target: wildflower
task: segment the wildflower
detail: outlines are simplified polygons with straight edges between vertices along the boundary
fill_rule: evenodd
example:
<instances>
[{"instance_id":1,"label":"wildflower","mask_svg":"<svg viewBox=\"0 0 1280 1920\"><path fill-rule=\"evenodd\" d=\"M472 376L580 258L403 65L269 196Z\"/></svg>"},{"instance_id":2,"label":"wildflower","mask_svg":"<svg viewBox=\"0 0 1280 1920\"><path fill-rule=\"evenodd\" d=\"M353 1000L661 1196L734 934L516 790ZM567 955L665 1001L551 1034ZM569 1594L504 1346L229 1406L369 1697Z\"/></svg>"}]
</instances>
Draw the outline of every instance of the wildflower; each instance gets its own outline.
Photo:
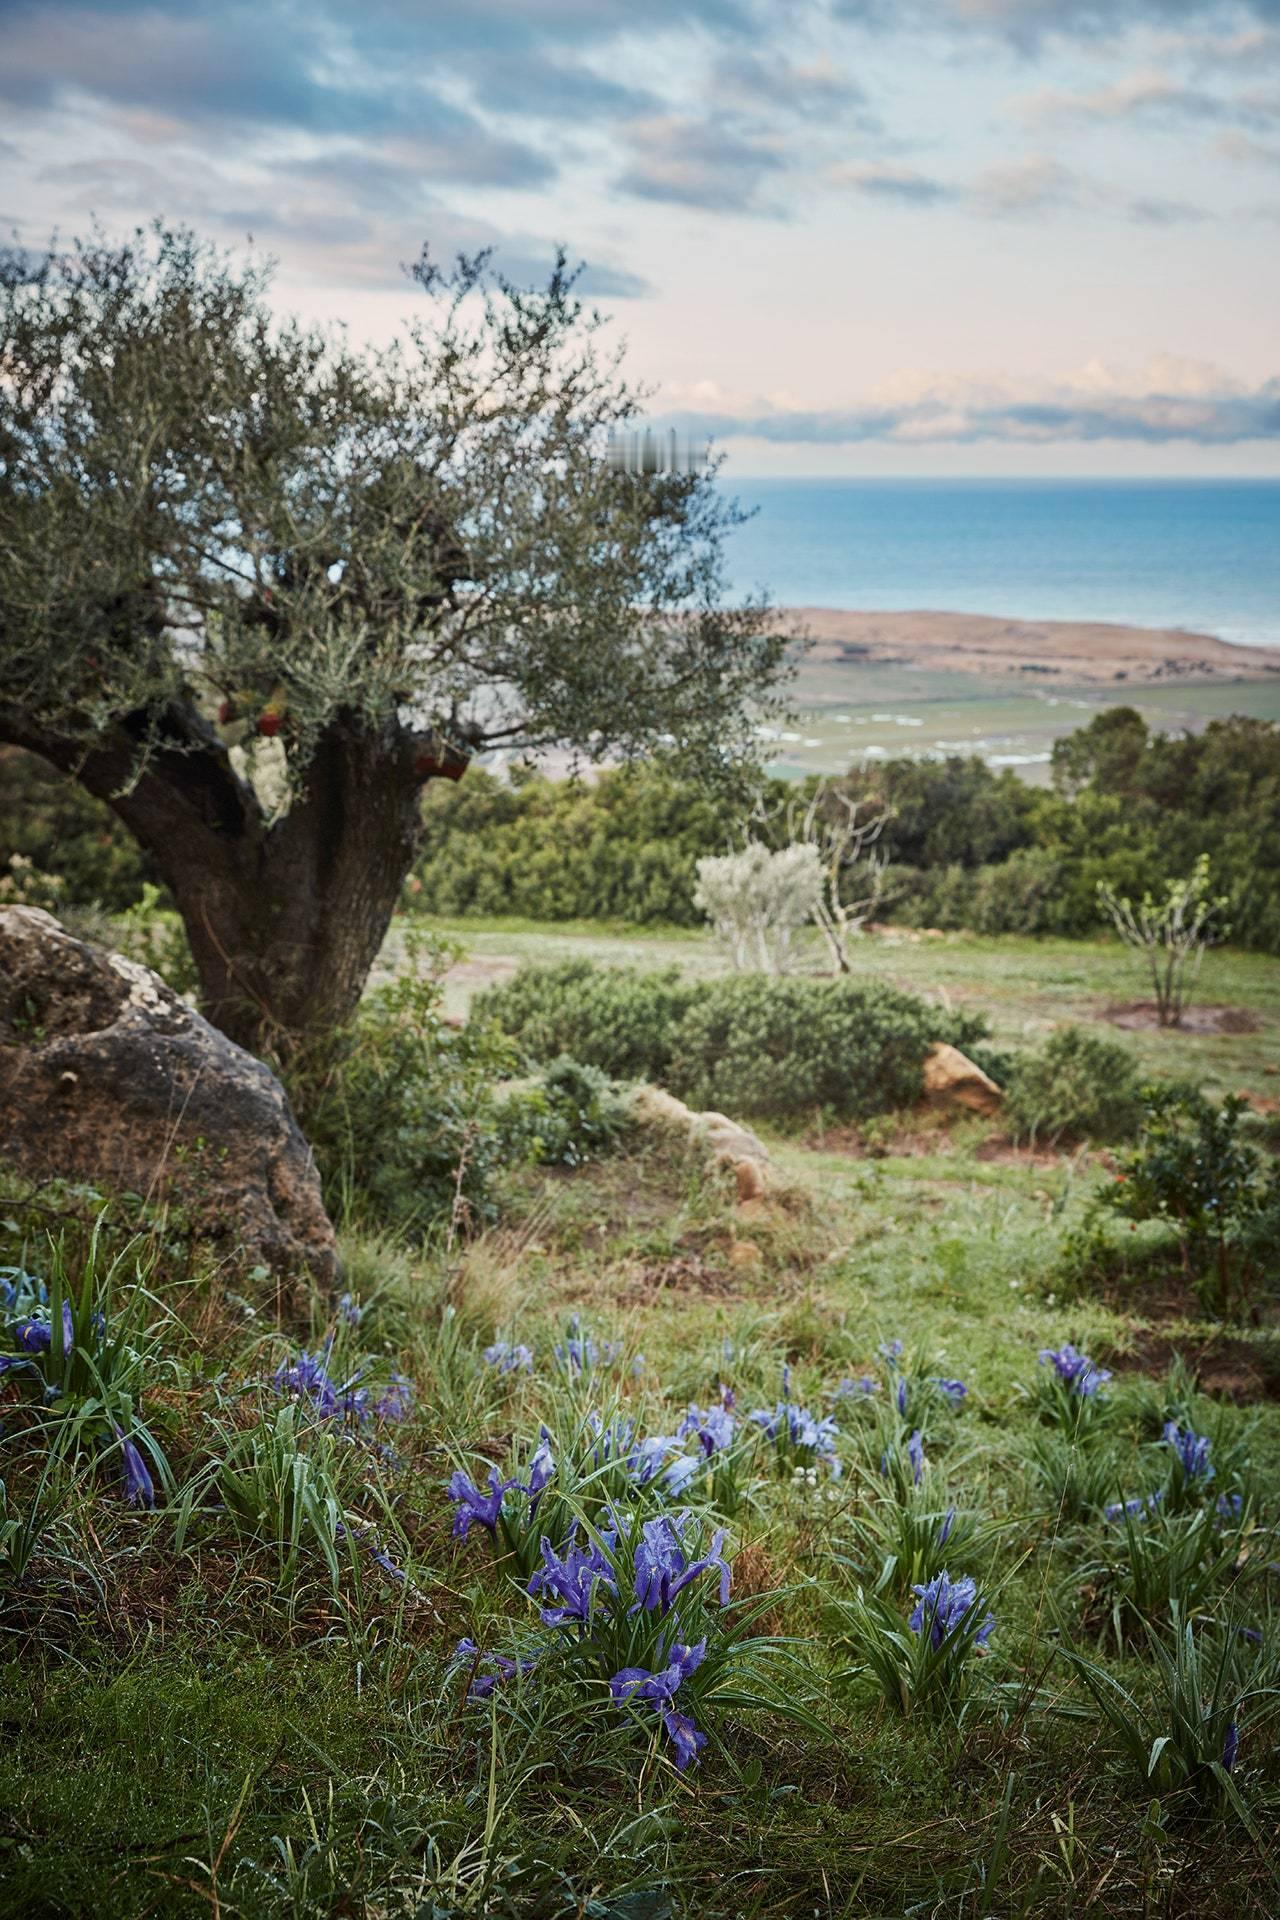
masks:
<instances>
[{"instance_id":1,"label":"wildflower","mask_svg":"<svg viewBox=\"0 0 1280 1920\"><path fill-rule=\"evenodd\" d=\"M978 1600L975 1581L967 1575L955 1581L943 1570L925 1585L913 1585L912 1592L917 1596L918 1604L910 1616L908 1625L913 1633L920 1634L927 1628L932 1646L937 1649L963 1626ZM984 1647L996 1623L993 1615L989 1613L974 1635L974 1645Z\"/></svg>"},{"instance_id":2,"label":"wildflower","mask_svg":"<svg viewBox=\"0 0 1280 1920\"><path fill-rule=\"evenodd\" d=\"M708 1457L731 1446L735 1427L734 1419L728 1405L723 1403L719 1405L711 1404L705 1410L692 1403L677 1430L677 1437L696 1436L699 1446Z\"/></svg>"},{"instance_id":3,"label":"wildflower","mask_svg":"<svg viewBox=\"0 0 1280 1920\"><path fill-rule=\"evenodd\" d=\"M869 1376L863 1376L856 1380L848 1377L841 1379L834 1391L833 1397L837 1400L858 1396L868 1397L880 1391L880 1383Z\"/></svg>"},{"instance_id":4,"label":"wildflower","mask_svg":"<svg viewBox=\"0 0 1280 1920\"><path fill-rule=\"evenodd\" d=\"M555 1461L548 1443L548 1437L544 1427L541 1439L530 1463L528 1481L522 1484L523 1491L530 1497L530 1517L535 1510L536 1504L555 1472Z\"/></svg>"},{"instance_id":5,"label":"wildflower","mask_svg":"<svg viewBox=\"0 0 1280 1920\"><path fill-rule=\"evenodd\" d=\"M646 1361L643 1353L636 1354L631 1362L630 1373L633 1378L639 1378L645 1370Z\"/></svg>"},{"instance_id":6,"label":"wildflower","mask_svg":"<svg viewBox=\"0 0 1280 1920\"><path fill-rule=\"evenodd\" d=\"M468 1688L468 1697L481 1700L489 1698L494 1692L499 1680L512 1678L530 1671L537 1663L537 1655L512 1659L502 1654L482 1652L473 1640L465 1636L457 1643L451 1663L455 1667L468 1662L472 1668L472 1676ZM482 1661L496 1668L496 1672L482 1673L476 1670Z\"/></svg>"},{"instance_id":7,"label":"wildflower","mask_svg":"<svg viewBox=\"0 0 1280 1920\"><path fill-rule=\"evenodd\" d=\"M579 1315L571 1318L567 1339L554 1349L556 1359L570 1374L585 1373L613 1363L623 1351L619 1342L604 1342L598 1345L590 1335L581 1331Z\"/></svg>"},{"instance_id":8,"label":"wildflower","mask_svg":"<svg viewBox=\"0 0 1280 1920\"><path fill-rule=\"evenodd\" d=\"M695 1478L700 1462L697 1454L680 1454L666 1467L663 1477L663 1486L666 1493L673 1498L680 1498L686 1493L691 1482Z\"/></svg>"},{"instance_id":9,"label":"wildflower","mask_svg":"<svg viewBox=\"0 0 1280 1920\"><path fill-rule=\"evenodd\" d=\"M282 1361L273 1376L273 1385L277 1393L306 1401L321 1418L337 1417L342 1410L339 1390L328 1374L330 1347L327 1341L321 1352L314 1355L305 1349L300 1351L294 1359Z\"/></svg>"},{"instance_id":10,"label":"wildflower","mask_svg":"<svg viewBox=\"0 0 1280 1920\"><path fill-rule=\"evenodd\" d=\"M1096 1367L1088 1356L1080 1352L1069 1342L1058 1350L1042 1349L1038 1358L1041 1365L1051 1365L1060 1379L1076 1393L1086 1398L1092 1398L1112 1376L1110 1370Z\"/></svg>"},{"instance_id":11,"label":"wildflower","mask_svg":"<svg viewBox=\"0 0 1280 1920\"><path fill-rule=\"evenodd\" d=\"M364 1311L348 1291L340 1297L338 1304L338 1316L347 1326L356 1327L360 1325Z\"/></svg>"},{"instance_id":12,"label":"wildflower","mask_svg":"<svg viewBox=\"0 0 1280 1920\"><path fill-rule=\"evenodd\" d=\"M624 1668L612 1677L609 1683L612 1698L619 1704L640 1700L661 1712L665 1732L674 1746L677 1768L682 1771L695 1760L707 1740L690 1716L677 1712L670 1704L683 1679L695 1670L705 1656L705 1638L694 1646L673 1645L667 1664L656 1671L640 1668ZM663 1658L660 1641L658 1653L659 1661Z\"/></svg>"},{"instance_id":13,"label":"wildflower","mask_svg":"<svg viewBox=\"0 0 1280 1920\"><path fill-rule=\"evenodd\" d=\"M1233 1721L1228 1725L1225 1736L1221 1763L1225 1772L1230 1773L1234 1770L1239 1749L1239 1731L1237 1723Z\"/></svg>"},{"instance_id":14,"label":"wildflower","mask_svg":"<svg viewBox=\"0 0 1280 1920\"><path fill-rule=\"evenodd\" d=\"M374 1406L373 1411L376 1418L399 1423L406 1419L411 1411L414 1390L413 1384L405 1375L393 1370L387 1387Z\"/></svg>"},{"instance_id":15,"label":"wildflower","mask_svg":"<svg viewBox=\"0 0 1280 1920\"><path fill-rule=\"evenodd\" d=\"M540 1616L545 1625L587 1624L590 1619L596 1585L600 1583L616 1593L616 1582L613 1570L598 1546L593 1544L585 1548L572 1539L563 1557L556 1553L545 1535L541 1541L542 1565L531 1577L527 1588L532 1598L541 1594L550 1598L554 1604L541 1607Z\"/></svg>"},{"instance_id":16,"label":"wildflower","mask_svg":"<svg viewBox=\"0 0 1280 1920\"><path fill-rule=\"evenodd\" d=\"M729 1565L723 1557L724 1529L714 1532L709 1550L703 1558L692 1562L686 1555L683 1538L690 1516L683 1512L674 1516L663 1515L644 1524L635 1556L635 1589L638 1606L650 1611L668 1612L681 1591L707 1571L719 1571L719 1605L727 1605L730 1590L731 1574Z\"/></svg>"},{"instance_id":17,"label":"wildflower","mask_svg":"<svg viewBox=\"0 0 1280 1920\"><path fill-rule=\"evenodd\" d=\"M462 1469L456 1470L447 1484L448 1497L457 1504L452 1530L453 1536L460 1539L466 1538L472 1523L477 1522L495 1535L505 1493L517 1483L513 1480L501 1481L496 1468L490 1467L488 1492L483 1492Z\"/></svg>"},{"instance_id":18,"label":"wildflower","mask_svg":"<svg viewBox=\"0 0 1280 1920\"><path fill-rule=\"evenodd\" d=\"M947 1510L940 1525L937 1537L937 1543L939 1547L945 1546L950 1536L956 1516L956 1510L954 1506Z\"/></svg>"},{"instance_id":19,"label":"wildflower","mask_svg":"<svg viewBox=\"0 0 1280 1920\"><path fill-rule=\"evenodd\" d=\"M482 1357L487 1365L504 1374L516 1372L532 1372L534 1361L532 1350L525 1344L512 1344L506 1341L497 1341L483 1350Z\"/></svg>"},{"instance_id":20,"label":"wildflower","mask_svg":"<svg viewBox=\"0 0 1280 1920\"><path fill-rule=\"evenodd\" d=\"M52 1348L52 1326L48 1320L31 1317L18 1322L14 1329L14 1338L19 1349L26 1353L50 1352ZM64 1299L62 1303L61 1318L63 1333L63 1351L70 1354L76 1343L73 1318L70 1303Z\"/></svg>"},{"instance_id":21,"label":"wildflower","mask_svg":"<svg viewBox=\"0 0 1280 1920\"><path fill-rule=\"evenodd\" d=\"M1219 1494L1216 1504L1216 1511L1222 1524L1240 1520L1243 1508L1243 1500L1239 1491L1229 1494Z\"/></svg>"},{"instance_id":22,"label":"wildflower","mask_svg":"<svg viewBox=\"0 0 1280 1920\"><path fill-rule=\"evenodd\" d=\"M886 1343L882 1343L878 1350L881 1356L889 1365L892 1370L894 1362L901 1356L904 1349L904 1342L900 1339L894 1339Z\"/></svg>"},{"instance_id":23,"label":"wildflower","mask_svg":"<svg viewBox=\"0 0 1280 1920\"><path fill-rule=\"evenodd\" d=\"M1173 1451L1186 1480L1214 1478L1215 1470L1209 1459L1210 1441L1207 1436L1198 1435L1190 1428L1183 1432L1176 1421L1166 1422L1163 1432L1164 1441Z\"/></svg>"},{"instance_id":24,"label":"wildflower","mask_svg":"<svg viewBox=\"0 0 1280 1920\"><path fill-rule=\"evenodd\" d=\"M925 1463L921 1429L916 1429L908 1442L907 1450L913 1476L913 1484L918 1486L922 1479Z\"/></svg>"},{"instance_id":25,"label":"wildflower","mask_svg":"<svg viewBox=\"0 0 1280 1920\"><path fill-rule=\"evenodd\" d=\"M905 1418L908 1400L908 1384L906 1376L899 1377L896 1393L896 1402L899 1415Z\"/></svg>"},{"instance_id":26,"label":"wildflower","mask_svg":"<svg viewBox=\"0 0 1280 1920\"><path fill-rule=\"evenodd\" d=\"M839 1464L834 1450L838 1430L834 1418L829 1415L818 1421L806 1408L798 1407L784 1398L773 1410L759 1409L752 1412L749 1419L776 1445L780 1439L794 1447L808 1449L827 1464L833 1474L839 1474Z\"/></svg>"},{"instance_id":27,"label":"wildflower","mask_svg":"<svg viewBox=\"0 0 1280 1920\"><path fill-rule=\"evenodd\" d=\"M1163 1498L1162 1489L1150 1495L1133 1497L1121 1502L1111 1503L1104 1507L1104 1520L1114 1524L1125 1518L1134 1518L1156 1512Z\"/></svg>"},{"instance_id":28,"label":"wildflower","mask_svg":"<svg viewBox=\"0 0 1280 1920\"><path fill-rule=\"evenodd\" d=\"M149 1471L141 1453L135 1443L116 1425L114 1430L121 1444L122 1459L126 1496L130 1505L154 1509L156 1504L154 1485Z\"/></svg>"},{"instance_id":29,"label":"wildflower","mask_svg":"<svg viewBox=\"0 0 1280 1920\"><path fill-rule=\"evenodd\" d=\"M936 1378L933 1383L940 1393L950 1402L953 1407L958 1407L967 1396L968 1388L964 1381Z\"/></svg>"}]
</instances>

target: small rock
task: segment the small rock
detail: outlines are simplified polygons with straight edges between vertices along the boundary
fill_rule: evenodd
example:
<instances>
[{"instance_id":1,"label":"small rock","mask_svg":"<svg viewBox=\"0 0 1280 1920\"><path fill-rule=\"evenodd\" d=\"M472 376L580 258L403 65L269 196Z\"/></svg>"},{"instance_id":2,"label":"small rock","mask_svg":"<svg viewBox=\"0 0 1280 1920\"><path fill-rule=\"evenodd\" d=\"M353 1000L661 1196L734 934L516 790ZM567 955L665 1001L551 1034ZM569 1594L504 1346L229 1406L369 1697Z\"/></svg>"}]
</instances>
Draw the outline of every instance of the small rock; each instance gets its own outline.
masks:
<instances>
[{"instance_id":1,"label":"small rock","mask_svg":"<svg viewBox=\"0 0 1280 1920\"><path fill-rule=\"evenodd\" d=\"M955 1047L945 1043L936 1043L928 1050L923 1067L923 1086L925 1099L932 1105L963 1109L992 1117L999 1112L1003 1098L1001 1090L976 1064Z\"/></svg>"},{"instance_id":2,"label":"small rock","mask_svg":"<svg viewBox=\"0 0 1280 1920\"><path fill-rule=\"evenodd\" d=\"M756 1271L763 1265L763 1252L757 1244L749 1240L738 1240L731 1243L728 1250L728 1260L731 1267L738 1271Z\"/></svg>"}]
</instances>

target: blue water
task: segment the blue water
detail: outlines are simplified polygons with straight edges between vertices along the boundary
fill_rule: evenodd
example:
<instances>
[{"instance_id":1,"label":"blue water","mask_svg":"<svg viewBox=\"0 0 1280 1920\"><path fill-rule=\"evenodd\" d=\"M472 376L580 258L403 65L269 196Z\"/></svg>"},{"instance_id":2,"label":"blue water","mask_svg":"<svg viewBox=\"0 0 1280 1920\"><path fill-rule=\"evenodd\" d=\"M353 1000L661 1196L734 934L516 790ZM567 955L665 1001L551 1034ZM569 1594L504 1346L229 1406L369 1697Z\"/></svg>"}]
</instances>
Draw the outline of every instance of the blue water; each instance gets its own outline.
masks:
<instances>
[{"instance_id":1,"label":"blue water","mask_svg":"<svg viewBox=\"0 0 1280 1920\"><path fill-rule=\"evenodd\" d=\"M767 588L775 603L871 610L943 610L1048 619L1098 620L1153 627L1181 627L1252 645L1280 647L1280 480L1219 482L730 480L728 489L757 516L731 536L728 558L733 591Z\"/></svg>"}]
</instances>

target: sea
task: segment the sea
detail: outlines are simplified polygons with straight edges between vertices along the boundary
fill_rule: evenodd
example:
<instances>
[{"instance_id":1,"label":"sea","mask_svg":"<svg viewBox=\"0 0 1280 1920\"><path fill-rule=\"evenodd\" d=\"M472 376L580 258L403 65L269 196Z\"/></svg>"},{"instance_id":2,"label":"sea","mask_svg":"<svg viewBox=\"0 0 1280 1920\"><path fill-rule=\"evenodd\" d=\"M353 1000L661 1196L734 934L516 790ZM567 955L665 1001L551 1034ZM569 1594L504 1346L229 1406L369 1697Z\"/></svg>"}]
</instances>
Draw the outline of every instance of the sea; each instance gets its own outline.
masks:
<instances>
[{"instance_id":1,"label":"sea","mask_svg":"<svg viewBox=\"0 0 1280 1920\"><path fill-rule=\"evenodd\" d=\"M730 536L727 557L731 597L764 588L775 603L866 610L925 610L1005 615L1016 618L1102 621L1156 628L1183 628L1254 647L1280 647L1280 480L1157 481L736 479L726 472L724 485L753 516Z\"/></svg>"}]
</instances>

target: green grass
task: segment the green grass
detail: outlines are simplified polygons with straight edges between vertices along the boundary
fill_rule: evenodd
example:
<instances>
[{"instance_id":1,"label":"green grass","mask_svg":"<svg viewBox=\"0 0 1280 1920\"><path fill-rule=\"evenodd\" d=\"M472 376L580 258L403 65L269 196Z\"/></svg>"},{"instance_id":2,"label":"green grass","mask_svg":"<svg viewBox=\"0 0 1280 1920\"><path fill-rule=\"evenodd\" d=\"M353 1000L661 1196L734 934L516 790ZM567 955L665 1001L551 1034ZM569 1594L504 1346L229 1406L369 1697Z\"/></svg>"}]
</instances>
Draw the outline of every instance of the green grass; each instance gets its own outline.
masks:
<instances>
[{"instance_id":1,"label":"green grass","mask_svg":"<svg viewBox=\"0 0 1280 1920\"><path fill-rule=\"evenodd\" d=\"M509 1179L503 1225L448 1260L365 1243L349 1249L366 1316L348 1348L405 1368L420 1389L396 1473L365 1469L386 1507L348 1486L349 1511L376 1518L413 1582L408 1592L365 1560L346 1570L335 1594L318 1552L282 1595L273 1551L252 1546L213 1508L176 1538L172 1518L125 1508L108 1475L84 1471L41 1559L6 1597L7 1662L0 1669L0 1914L44 1916L498 1914L574 1915L1125 1914L1275 1911L1277 1860L1271 1845L1280 1779L1264 1738L1249 1740L1239 1776L1254 1832L1229 1812L1195 1816L1176 1793L1153 1802L1055 1649L1071 1640L1140 1692L1150 1675L1140 1651L1099 1647L1078 1582L1106 1535L1099 1521L1068 1525L1027 1479L1037 1349L1067 1339L1115 1356L1161 1320L1138 1286L1122 1306L1061 1294L1061 1247L1095 1177L1066 1158L1052 1166L980 1159L987 1129L975 1120L937 1135L932 1152L867 1159L775 1139L790 1196L745 1219L722 1184L651 1151L568 1174L528 1170ZM683 1407L729 1377L744 1409L775 1402L785 1357L796 1398L822 1407L838 1379L875 1367L878 1343L898 1335L936 1371L971 1382L963 1411L925 1419L928 1488L1004 1526L977 1564L1000 1621L980 1677L1008 1691L974 1699L960 1722L896 1718L856 1676L839 1609L855 1577L837 1565L864 1500L855 1414L838 1409L846 1477L810 1489L770 1476L767 1454L748 1455L749 1503L726 1522L743 1586L785 1589L769 1626L794 1638L799 1663L792 1691L814 1723L727 1709L698 1771L675 1775L656 1742L557 1678L468 1709L444 1661L464 1632L488 1647L540 1632L532 1611L480 1539L452 1542L442 1484L457 1454L492 1458L565 1413L549 1350L573 1312L624 1349L598 1385L651 1431L669 1432ZM247 1418L276 1359L309 1330L252 1322L208 1273L173 1291L181 1390L157 1390L151 1409L181 1480L220 1421ZM1159 1384L1119 1367L1110 1417L1127 1493L1158 1473ZM504 1385L479 1363L477 1347L499 1333L535 1348L535 1375ZM1272 1487L1280 1460L1280 1412L1268 1405L1247 1442L1258 1481ZM1228 1439L1247 1432L1247 1411L1201 1398L1196 1418ZM1266 1625L1266 1580L1232 1582L1233 1606ZM19 1502L30 1471L10 1440L5 1474ZM761 1260L739 1268L732 1247L749 1238ZM1188 1353L1215 1330L1182 1323Z\"/></svg>"},{"instance_id":2,"label":"green grass","mask_svg":"<svg viewBox=\"0 0 1280 1920\"><path fill-rule=\"evenodd\" d=\"M436 1920L469 1913L574 1920L836 1920L836 1916L1263 1917L1280 1903L1280 1748L1250 1707L1231 1789L1148 1780L1064 1650L1077 1650L1160 1722L1158 1650L1176 1644L1159 1562L1144 1565L1155 1648L1125 1608L1128 1547L1095 1502L1149 1491L1168 1475L1160 1428L1171 1416L1211 1434L1221 1490L1245 1489L1249 1530L1194 1591L1197 1646L1247 1623L1276 1654L1280 1359L1271 1301L1253 1325L1205 1323L1152 1236L1112 1230L1112 1267L1081 1257L1081 1232L1104 1171L1090 1154L1014 1154L991 1123L903 1113L854 1134L765 1134L783 1185L771 1200L739 1208L730 1178L640 1139L599 1165L506 1173L499 1224L463 1248L371 1235L346 1240L346 1283L364 1308L358 1328L336 1320L332 1300L229 1273L134 1211L104 1232L124 1313L134 1266L167 1311L140 1405L173 1473L174 1498L152 1514L125 1505L113 1456L89 1450L42 1482L41 1418L3 1375L0 1453L0 1917ZM479 1529L455 1541L444 1483L455 1467L525 1462L544 1422L555 1435L566 1501L575 1501L564 1439L594 1406L663 1435L728 1382L740 1417L777 1403L786 1363L795 1400L836 1416L842 1477L795 1478L744 1419L730 1480L695 1484L734 1561L735 1595L765 1608L755 1628L787 1645L703 1711L710 1742L696 1769L677 1774L656 1720L615 1710L560 1646L531 1676L471 1705L449 1655L461 1636L510 1653L560 1642ZM900 1445L919 1421L928 1512L957 1506L979 1530L965 1561L998 1618L988 1658L968 1662L951 1706L900 1715L866 1663L854 1594L883 1576L874 1522L894 1519L880 1465L882 1417ZM866 941L859 969L986 1010L1001 1040L1020 1040L1139 995L1131 960L1113 944L954 937ZM330 1331L342 1378L362 1364L375 1391L398 1369L415 1382L415 1410L405 1426L301 1439L312 1519L282 1553L279 1460L263 1478L261 1520L205 1497L219 1459L276 1429L275 1367ZM1153 1070L1272 1092L1280 962L1228 950L1208 956L1202 998L1254 1010L1261 1026L1246 1036L1115 1032ZM702 936L463 921L454 1007L497 968L572 953L715 972L724 963ZM46 1230L65 1223L72 1276L87 1247L93 1197L0 1183L0 1262L49 1272ZM1060 1436L1038 1413L1039 1349L1071 1340L1115 1372L1092 1437ZM896 1426L890 1380L869 1412L835 1388L880 1368L879 1346L898 1337L920 1377ZM621 1350L588 1387L568 1381L551 1355L573 1315ZM37 1512L45 1528L25 1569L5 1561L4 1520ZM479 1356L495 1336L533 1348L534 1373L499 1377ZM891 1569L882 1595L908 1646L910 1597ZM969 1383L958 1412L927 1396L934 1375ZM371 1557L383 1547L408 1575L401 1583ZM333 1555L325 1500L344 1516Z\"/></svg>"}]
</instances>

